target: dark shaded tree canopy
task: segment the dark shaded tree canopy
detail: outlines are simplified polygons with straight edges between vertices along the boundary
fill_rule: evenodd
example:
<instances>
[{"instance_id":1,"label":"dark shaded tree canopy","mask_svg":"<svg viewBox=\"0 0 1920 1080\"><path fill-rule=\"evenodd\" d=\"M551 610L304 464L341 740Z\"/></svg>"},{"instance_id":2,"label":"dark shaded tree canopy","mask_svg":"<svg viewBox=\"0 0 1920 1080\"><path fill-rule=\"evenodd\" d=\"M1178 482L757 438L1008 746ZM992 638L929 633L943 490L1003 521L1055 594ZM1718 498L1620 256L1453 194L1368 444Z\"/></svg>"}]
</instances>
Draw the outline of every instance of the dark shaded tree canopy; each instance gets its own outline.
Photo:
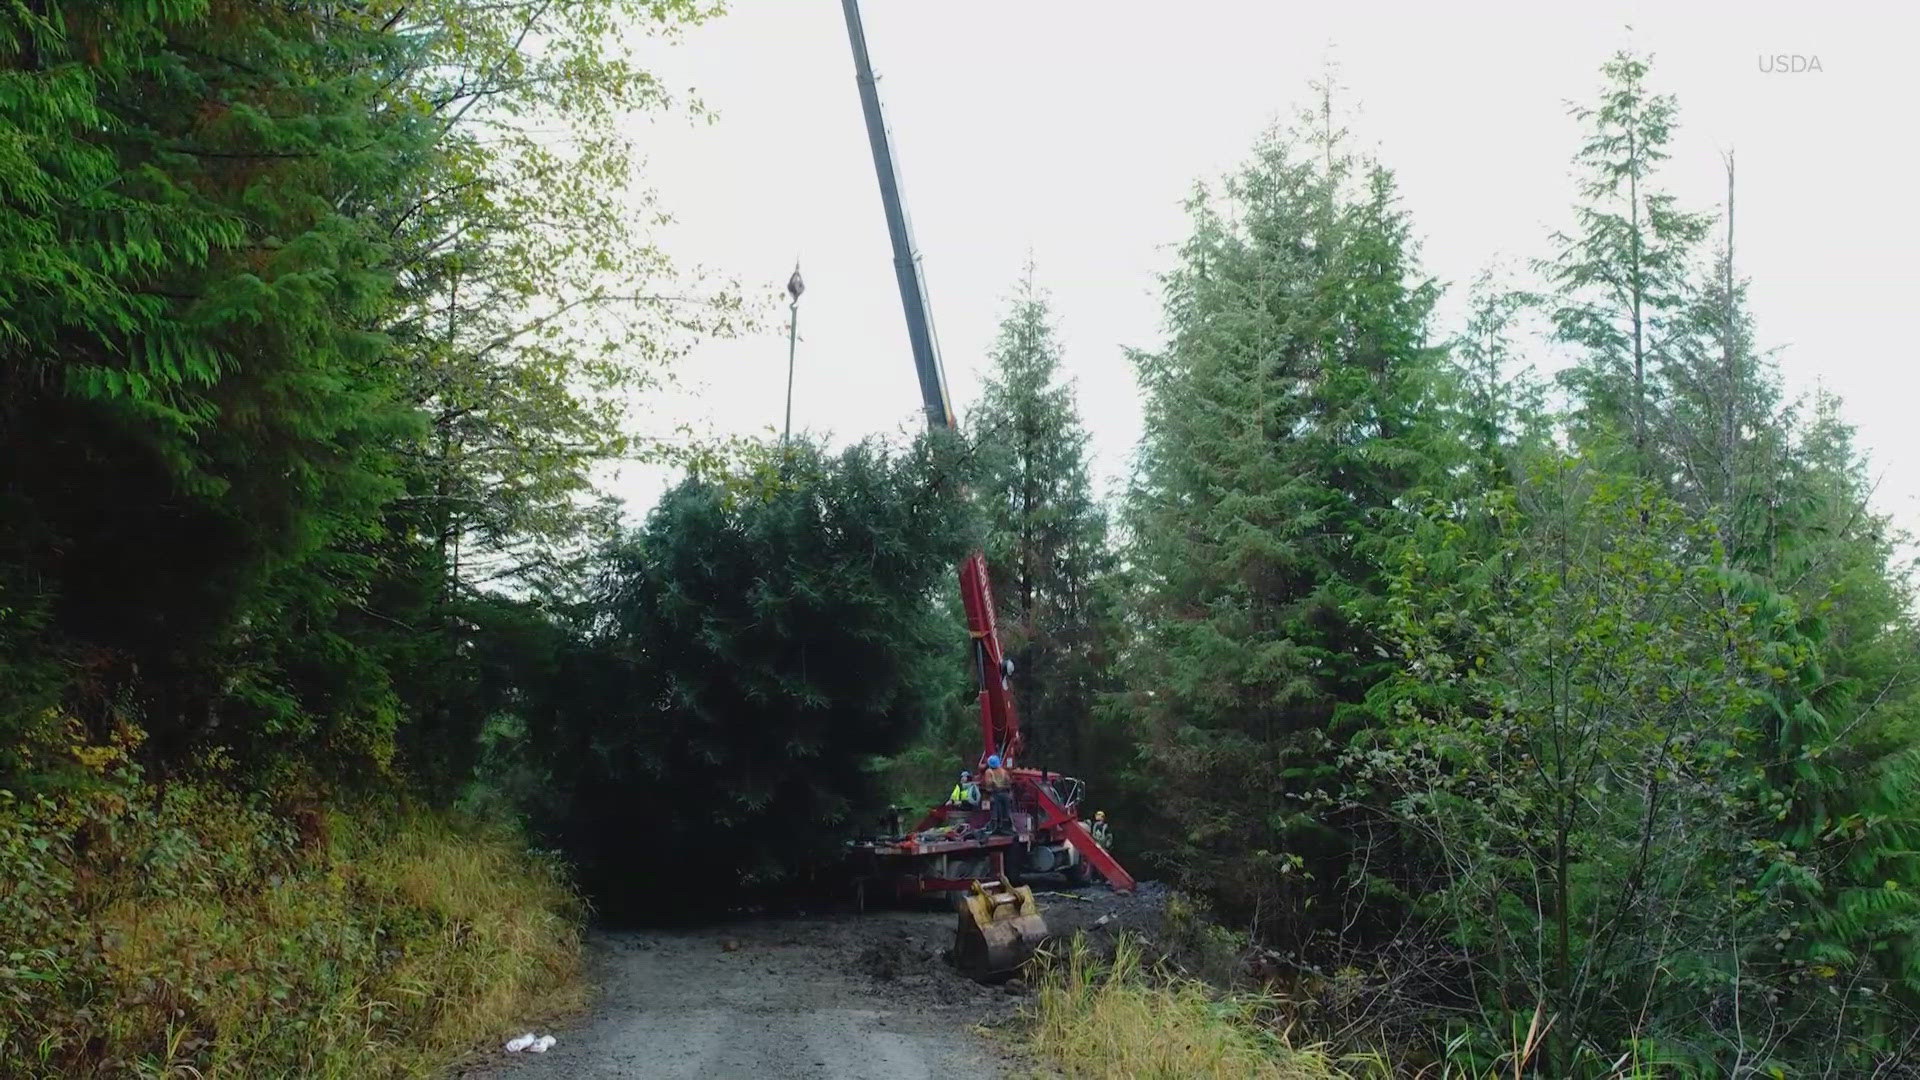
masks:
<instances>
[{"instance_id":1,"label":"dark shaded tree canopy","mask_svg":"<svg viewBox=\"0 0 1920 1080\"><path fill-rule=\"evenodd\" d=\"M955 487L955 448L943 439L900 452L865 443L831 456L808 443L766 452L740 473L690 478L666 495L642 528L607 551L589 626L552 688L551 711L527 733L549 763L555 786L551 827L605 905L644 908L694 896L701 905L737 890L786 882L803 871L832 861L857 818L884 805L873 760L903 748L942 703L938 688L966 638L944 603L968 537L968 512ZM673 880L700 883L688 893L658 887Z\"/></svg>"}]
</instances>

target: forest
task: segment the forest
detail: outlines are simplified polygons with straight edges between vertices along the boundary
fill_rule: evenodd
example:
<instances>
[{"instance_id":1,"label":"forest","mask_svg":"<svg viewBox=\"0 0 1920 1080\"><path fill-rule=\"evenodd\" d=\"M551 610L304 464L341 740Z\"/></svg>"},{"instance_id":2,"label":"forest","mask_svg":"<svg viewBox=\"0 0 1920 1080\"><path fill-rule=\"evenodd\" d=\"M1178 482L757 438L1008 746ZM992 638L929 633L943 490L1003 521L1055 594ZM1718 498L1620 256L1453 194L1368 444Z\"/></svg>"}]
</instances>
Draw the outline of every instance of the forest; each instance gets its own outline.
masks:
<instances>
[{"instance_id":1,"label":"forest","mask_svg":"<svg viewBox=\"0 0 1920 1080\"><path fill-rule=\"evenodd\" d=\"M528 1009L564 1005L585 919L670 920L820 882L850 835L896 803L936 799L978 746L954 564L975 544L986 550L1032 756L1088 779L1134 872L1173 884L1235 941L1343 990L1302 1024L1314 1040L1460 1076L1909 1076L1920 1062L1920 717L1909 540L1883 511L1840 400L1788 393L1739 260L1732 157L1720 206L1683 205L1663 168L1685 125L1645 55L1596 56L1592 98L1566 122L1573 214L1516 276L1482 275L1459 326L1445 322L1389 164L1357 149L1324 85L1224 177L1198 177L1160 292L1163 337L1128 357L1146 417L1126 490L1100 497L1041 264L1014 281L986 383L962 430L913 440L643 439L630 432L701 341L750 332L764 316L739 285L681 268L625 194L640 168L623 115L703 113L631 58L629 38L667 39L722 13L706 0L35 1L0 11L0 720L0 1075L424 1075ZM679 479L652 508L620 506L595 481L615 461L669 465Z\"/></svg>"}]
</instances>

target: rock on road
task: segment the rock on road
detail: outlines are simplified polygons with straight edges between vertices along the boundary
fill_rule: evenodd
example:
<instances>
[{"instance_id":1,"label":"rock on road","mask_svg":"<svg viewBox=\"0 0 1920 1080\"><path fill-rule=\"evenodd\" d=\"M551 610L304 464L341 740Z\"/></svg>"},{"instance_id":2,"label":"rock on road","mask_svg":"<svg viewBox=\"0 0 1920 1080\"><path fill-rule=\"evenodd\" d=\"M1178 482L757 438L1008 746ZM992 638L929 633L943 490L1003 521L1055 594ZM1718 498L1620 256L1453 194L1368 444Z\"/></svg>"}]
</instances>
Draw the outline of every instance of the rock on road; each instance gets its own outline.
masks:
<instances>
[{"instance_id":1,"label":"rock on road","mask_svg":"<svg viewBox=\"0 0 1920 1080\"><path fill-rule=\"evenodd\" d=\"M612 1078L671 1080L717 1077L780 1077L861 1080L1008 1076L1014 1067L1008 1051L977 1028L1009 1017L1017 1000L961 978L937 958L950 939L954 915L891 911L854 918L829 916L768 919L706 931L598 932L589 939L589 974L598 991L589 1017L551 1030L558 1042L545 1054L494 1053L459 1076L518 1080Z\"/></svg>"}]
</instances>

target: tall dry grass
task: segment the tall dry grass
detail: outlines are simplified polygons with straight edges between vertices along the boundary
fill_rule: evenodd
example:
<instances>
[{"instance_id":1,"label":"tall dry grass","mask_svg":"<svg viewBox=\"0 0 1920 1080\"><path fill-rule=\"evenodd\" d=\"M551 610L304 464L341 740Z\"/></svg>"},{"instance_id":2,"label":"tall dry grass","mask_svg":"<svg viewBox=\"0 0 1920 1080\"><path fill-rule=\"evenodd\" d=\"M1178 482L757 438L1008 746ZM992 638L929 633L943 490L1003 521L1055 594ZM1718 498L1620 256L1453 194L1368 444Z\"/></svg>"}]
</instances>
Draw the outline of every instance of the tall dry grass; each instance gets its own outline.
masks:
<instances>
[{"instance_id":1,"label":"tall dry grass","mask_svg":"<svg viewBox=\"0 0 1920 1080\"><path fill-rule=\"evenodd\" d=\"M1379 1053L1336 1054L1319 1045L1300 1045L1291 1039L1279 998L1255 993L1231 993L1180 973L1147 967L1141 945L1124 936L1115 943L1110 957L1099 956L1079 933L1064 948L1040 954L1030 970L1036 992L1029 1011L1031 1047L1040 1057L1074 1080L1120 1080L1124 1078L1227 1080L1377 1080L1401 1075L1417 1080L1521 1080L1538 1075L1544 1040L1551 1023L1543 1007L1534 1013L1531 1023L1512 1032L1510 1044L1490 1055L1465 1053L1462 1045L1435 1047L1437 1054L1420 1053L1420 1066ZM1579 1074L1597 1080L1649 1080L1698 1074L1644 1059L1634 1050L1612 1061L1586 1060Z\"/></svg>"},{"instance_id":2,"label":"tall dry grass","mask_svg":"<svg viewBox=\"0 0 1920 1080\"><path fill-rule=\"evenodd\" d=\"M163 795L137 789L81 805L70 799L0 798L0 1076L263 1077L372 1078L430 1076L469 1048L581 1003L579 959L582 906L555 862L531 853L510 830L387 806L332 813L306 835L267 807L219 789L176 786Z\"/></svg>"},{"instance_id":3,"label":"tall dry grass","mask_svg":"<svg viewBox=\"0 0 1920 1080\"><path fill-rule=\"evenodd\" d=\"M1033 974L1036 991L1031 1012L1033 1049L1071 1078L1144 1078L1224 1080L1339 1080L1385 1074L1364 1059L1337 1060L1322 1049L1292 1046L1283 1033L1269 1023L1270 1003L1255 995L1221 995L1199 981L1145 968L1140 947L1126 937L1117 942L1111 958L1098 957L1078 934L1063 950L1036 958Z\"/></svg>"}]
</instances>

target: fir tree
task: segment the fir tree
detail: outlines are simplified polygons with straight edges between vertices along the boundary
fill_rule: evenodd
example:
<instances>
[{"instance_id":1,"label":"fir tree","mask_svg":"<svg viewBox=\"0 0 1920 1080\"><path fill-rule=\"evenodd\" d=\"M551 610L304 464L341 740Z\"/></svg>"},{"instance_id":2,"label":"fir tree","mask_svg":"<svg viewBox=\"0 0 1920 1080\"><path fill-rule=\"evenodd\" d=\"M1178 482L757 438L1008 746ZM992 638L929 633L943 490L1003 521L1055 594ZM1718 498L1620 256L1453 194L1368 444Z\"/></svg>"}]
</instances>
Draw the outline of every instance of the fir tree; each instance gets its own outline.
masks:
<instances>
[{"instance_id":1,"label":"fir tree","mask_svg":"<svg viewBox=\"0 0 1920 1080\"><path fill-rule=\"evenodd\" d=\"M1713 522L1722 560L1747 570L1769 573L1776 555L1769 548L1765 523L1770 507L1783 498L1794 412L1783 400L1778 373L1770 357L1757 348L1745 281L1738 276L1735 261L1733 159L1726 160L1728 189L1720 242L1709 264L1695 272L1698 281L1673 351L1661 370L1667 395L1653 438L1660 459L1669 463L1670 486L1675 497L1695 513Z\"/></svg>"},{"instance_id":2,"label":"fir tree","mask_svg":"<svg viewBox=\"0 0 1920 1080\"><path fill-rule=\"evenodd\" d=\"M1667 158L1677 107L1673 97L1651 93L1645 85L1650 61L1622 52L1602 67L1607 82L1598 107L1579 107L1573 114L1591 129L1575 160L1585 172L1574 232L1555 234L1556 255L1542 266L1556 290L1551 311L1556 338L1581 350L1576 365L1562 376L1575 398L1576 436L1585 444L1623 446L1635 471L1664 481L1669 466L1656 460L1651 441L1665 397L1662 375L1685 334L1692 303L1691 257L1710 225L1707 216L1683 211L1654 182L1658 166Z\"/></svg>"},{"instance_id":3,"label":"fir tree","mask_svg":"<svg viewBox=\"0 0 1920 1080\"><path fill-rule=\"evenodd\" d=\"M578 862L588 887L622 909L709 910L717 892L783 883L840 855L840 837L879 808L881 795L870 760L903 749L937 705L949 660L966 639L931 596L949 583L967 542L968 508L952 488L953 448L943 440L924 439L908 454L865 443L831 457L807 443L766 451L738 473L690 477L663 498L642 529L607 551L586 634L539 690L530 750L554 778L540 795L537 816ZM709 884L699 891L657 889L659 858ZM636 832L644 832L652 859L632 858Z\"/></svg>"},{"instance_id":4,"label":"fir tree","mask_svg":"<svg viewBox=\"0 0 1920 1080\"><path fill-rule=\"evenodd\" d=\"M1439 359L1424 337L1435 290L1418 276L1411 243L1386 170L1354 162L1333 138L1308 150L1288 139L1269 137L1217 200L1203 192L1193 201L1194 227L1165 293L1171 337L1164 349L1137 357L1147 397L1140 474L1128 503L1131 560L1140 577L1143 628L1129 687L1148 742L1146 768L1169 820L1163 850L1188 884L1205 889L1279 938L1293 941L1338 916L1335 887L1353 850L1335 811L1342 782L1333 758L1357 722L1366 690L1391 669L1378 645L1379 540L1409 492L1441 480L1453 456L1442 450L1431 397Z\"/></svg>"},{"instance_id":5,"label":"fir tree","mask_svg":"<svg viewBox=\"0 0 1920 1080\"><path fill-rule=\"evenodd\" d=\"M1534 298L1522 291L1501 284L1491 269L1478 275L1469 292L1468 321L1450 345L1459 428L1472 459L1470 489L1512 485L1517 470L1515 459L1548 444L1551 434L1544 390L1531 367L1523 363L1524 350L1519 340L1518 322Z\"/></svg>"},{"instance_id":6,"label":"fir tree","mask_svg":"<svg viewBox=\"0 0 1920 1080\"><path fill-rule=\"evenodd\" d=\"M1101 578L1111 571L1104 514L1093 497L1086 457L1087 437L1078 419L1071 386L1060 380L1060 352L1045 293L1036 287L1030 263L1000 329L982 398L970 418L977 459L974 489L986 518L986 550L1005 649L1016 660L1015 692L1032 763L1066 771L1087 770L1093 700L1104 679L1095 659L1103 631L1099 611Z\"/></svg>"}]
</instances>

